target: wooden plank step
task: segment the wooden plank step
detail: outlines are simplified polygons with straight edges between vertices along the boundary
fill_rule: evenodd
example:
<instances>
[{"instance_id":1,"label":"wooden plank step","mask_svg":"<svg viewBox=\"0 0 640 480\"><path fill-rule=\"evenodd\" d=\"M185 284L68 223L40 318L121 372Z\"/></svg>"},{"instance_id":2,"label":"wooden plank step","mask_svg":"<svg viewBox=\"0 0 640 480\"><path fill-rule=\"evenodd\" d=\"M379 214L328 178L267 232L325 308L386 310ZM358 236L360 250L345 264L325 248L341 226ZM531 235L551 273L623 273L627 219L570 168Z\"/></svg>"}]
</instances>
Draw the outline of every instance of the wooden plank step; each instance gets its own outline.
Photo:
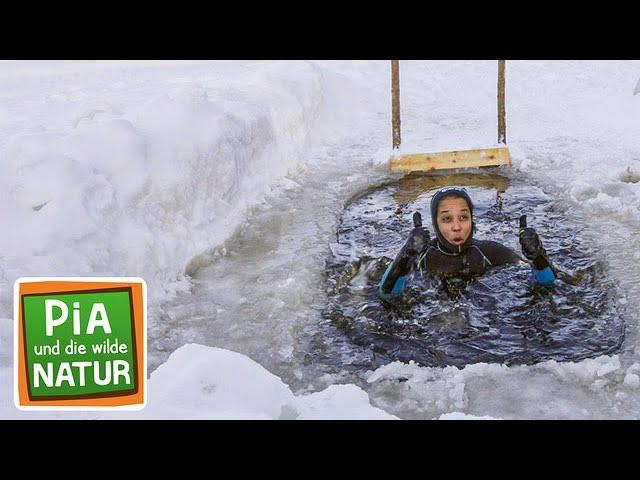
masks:
<instances>
[{"instance_id":1,"label":"wooden plank step","mask_svg":"<svg viewBox=\"0 0 640 480\"><path fill-rule=\"evenodd\" d=\"M508 147L496 147L494 148L428 153L412 154L397 156L392 156L389 163L392 170L415 171L425 171L447 169L472 168L493 166L510 165L510 156Z\"/></svg>"}]
</instances>

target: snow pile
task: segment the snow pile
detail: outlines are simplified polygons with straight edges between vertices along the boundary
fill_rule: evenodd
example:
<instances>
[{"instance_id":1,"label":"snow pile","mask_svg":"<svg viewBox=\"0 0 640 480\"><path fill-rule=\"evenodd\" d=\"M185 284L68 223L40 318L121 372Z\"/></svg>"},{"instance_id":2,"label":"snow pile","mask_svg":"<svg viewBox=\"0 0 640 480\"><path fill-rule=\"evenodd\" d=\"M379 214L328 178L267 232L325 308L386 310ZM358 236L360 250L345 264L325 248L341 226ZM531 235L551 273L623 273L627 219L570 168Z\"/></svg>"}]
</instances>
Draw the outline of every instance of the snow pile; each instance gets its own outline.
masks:
<instances>
[{"instance_id":1,"label":"snow pile","mask_svg":"<svg viewBox=\"0 0 640 480\"><path fill-rule=\"evenodd\" d=\"M321 68L306 62L272 62L257 69L249 76L206 87L208 79L175 81L146 102L116 98L112 104L97 96L93 104L74 97L57 99L61 104L37 124L12 135L0 145L0 229L11 234L0 236L0 274L3 306L8 309L12 282L20 276L140 276L148 282L151 303L186 287L185 271L189 262L197 255L210 250L228 237L241 221L244 212L276 187L277 180L304 161L304 149L317 137L315 127L325 135L334 134L346 116L353 113L354 94L350 104L344 96L353 90L344 76L326 74L326 86ZM343 92L346 110L336 110L332 104L322 105L326 97L333 98L325 89ZM8 124L8 107L1 107L0 118L9 133L17 129ZM59 117L68 103L75 102L62 122ZM333 112L323 121L322 112Z\"/></svg>"},{"instance_id":2,"label":"snow pile","mask_svg":"<svg viewBox=\"0 0 640 480\"><path fill-rule=\"evenodd\" d=\"M101 418L188 419L390 419L397 418L370 405L368 394L355 385L333 385L322 392L296 397L282 380L269 372L256 362L241 354L223 349L194 344L187 344L173 352L168 361L152 372L148 386L148 403L145 409L134 414L128 412L104 414Z\"/></svg>"},{"instance_id":3,"label":"snow pile","mask_svg":"<svg viewBox=\"0 0 640 480\"><path fill-rule=\"evenodd\" d=\"M147 404L144 409L134 412L81 412L56 411L52 412L26 412L17 410L13 404L12 384L13 366L0 365L0 382L3 386L0 404L3 418L125 419L292 419L305 420L332 419L394 419L398 418L370 405L368 394L355 385L333 385L323 391L307 395L295 396L287 385L280 379L246 356L232 351L195 344L187 344L173 352L168 361L162 365L151 374L147 387Z\"/></svg>"},{"instance_id":4,"label":"snow pile","mask_svg":"<svg viewBox=\"0 0 640 480\"><path fill-rule=\"evenodd\" d=\"M287 413L283 408L294 401L293 394L281 380L247 357L227 350L212 348L194 344L184 346L173 352L168 361L152 373L148 385L148 404L142 413L145 418L169 418L270 419L276 419Z\"/></svg>"},{"instance_id":5,"label":"snow pile","mask_svg":"<svg viewBox=\"0 0 640 480\"><path fill-rule=\"evenodd\" d=\"M618 354L588 359L578 362L563 362L549 361L530 366L511 366L481 363L469 365L462 369L456 367L434 368L395 362L386 365L369 374L366 380L372 385L369 394L380 407L403 418L425 418L456 419L462 416L476 418L511 419L594 419L629 415L625 412L634 401L639 384L637 380L640 369L639 362L623 367Z\"/></svg>"}]
</instances>

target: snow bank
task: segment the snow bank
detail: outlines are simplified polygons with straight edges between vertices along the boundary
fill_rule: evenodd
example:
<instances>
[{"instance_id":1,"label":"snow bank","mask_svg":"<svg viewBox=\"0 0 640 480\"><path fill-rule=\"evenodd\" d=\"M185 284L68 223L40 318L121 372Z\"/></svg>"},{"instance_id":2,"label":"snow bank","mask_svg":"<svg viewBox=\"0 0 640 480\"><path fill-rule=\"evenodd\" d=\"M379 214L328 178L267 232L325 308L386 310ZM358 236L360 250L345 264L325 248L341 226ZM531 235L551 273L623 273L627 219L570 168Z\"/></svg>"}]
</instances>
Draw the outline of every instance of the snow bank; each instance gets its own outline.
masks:
<instances>
[{"instance_id":1,"label":"snow bank","mask_svg":"<svg viewBox=\"0 0 640 480\"><path fill-rule=\"evenodd\" d=\"M242 354L223 349L194 344L188 344L176 350L167 361L152 373L148 385L148 403L145 409L134 414L128 412L100 415L100 418L191 419L391 419L397 418L370 405L368 394L355 385L333 385L321 392L296 397L282 380L257 363Z\"/></svg>"},{"instance_id":2,"label":"snow bank","mask_svg":"<svg viewBox=\"0 0 640 480\"><path fill-rule=\"evenodd\" d=\"M462 369L455 367L435 368L419 366L412 362L408 364L394 362L379 368L368 375L367 380L371 387L369 394L380 408L404 418L479 419L594 419L629 415L624 412L637 395L639 363L623 366L618 355L590 358L579 362L557 362L552 360L529 366L511 366L481 363L469 365Z\"/></svg>"},{"instance_id":3,"label":"snow bank","mask_svg":"<svg viewBox=\"0 0 640 480\"><path fill-rule=\"evenodd\" d=\"M308 62L270 62L252 70L251 74L214 82L209 77L177 78L141 104L140 97L115 96L113 102L105 101L106 95L56 98L59 105L30 126L0 143L0 230L11 234L0 235L0 298L5 315L9 312L11 285L19 276L141 276L148 283L150 305L186 287L185 273L193 273L203 261L188 262L222 242L239 225L245 211L277 187L277 180L304 161L303 152L312 140L337 132L345 115L353 114L353 109L336 110L333 104L323 105L324 99L333 97L324 90L342 91L343 107L350 107L346 95L355 90L344 76L331 74ZM25 74L17 66L15 76L7 75L14 89ZM0 103L0 127L8 122L9 110ZM63 122L61 111L71 105ZM116 68L112 63L100 68ZM215 78L215 67L209 75Z\"/></svg>"},{"instance_id":4,"label":"snow bank","mask_svg":"<svg viewBox=\"0 0 640 480\"><path fill-rule=\"evenodd\" d=\"M72 419L287 419L311 420L328 419L394 419L398 418L370 405L368 394L355 385L332 385L323 391L296 397L283 381L246 356L229 350L194 344L187 344L173 352L167 361L155 370L148 380L148 401L145 409L134 412L63 412L26 412L17 410L13 403L13 366L0 364L0 417L22 419L47 418ZM4 318L1 324L3 347L7 330Z\"/></svg>"}]
</instances>

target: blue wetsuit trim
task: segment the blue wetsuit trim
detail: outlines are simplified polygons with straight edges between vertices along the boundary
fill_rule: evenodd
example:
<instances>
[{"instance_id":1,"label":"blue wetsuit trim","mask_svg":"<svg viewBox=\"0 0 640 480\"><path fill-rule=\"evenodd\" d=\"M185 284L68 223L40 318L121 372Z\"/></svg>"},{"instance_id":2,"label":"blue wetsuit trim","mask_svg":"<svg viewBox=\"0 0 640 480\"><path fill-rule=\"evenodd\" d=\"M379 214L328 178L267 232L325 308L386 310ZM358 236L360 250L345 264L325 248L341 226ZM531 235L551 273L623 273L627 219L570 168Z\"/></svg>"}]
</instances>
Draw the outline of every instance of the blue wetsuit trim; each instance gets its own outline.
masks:
<instances>
[{"instance_id":1,"label":"blue wetsuit trim","mask_svg":"<svg viewBox=\"0 0 640 480\"><path fill-rule=\"evenodd\" d=\"M407 281L407 277L405 276L400 276L396 281L391 293L393 296L397 296L401 294L403 291L405 287Z\"/></svg>"},{"instance_id":2,"label":"blue wetsuit trim","mask_svg":"<svg viewBox=\"0 0 640 480\"><path fill-rule=\"evenodd\" d=\"M542 270L537 270L534 268L532 268L533 273L533 277L536 282L540 284L547 285L552 283L555 281L556 277L553 271L550 266L548 266Z\"/></svg>"},{"instance_id":3,"label":"blue wetsuit trim","mask_svg":"<svg viewBox=\"0 0 640 480\"><path fill-rule=\"evenodd\" d=\"M389 295L382 290L382 286L386 280L391 271L392 264L390 264L383 276L378 286L378 290L381 297L386 300L390 300L392 297L396 297L400 295L403 291L406 285L407 281L407 276L400 276L396 281Z\"/></svg>"}]
</instances>

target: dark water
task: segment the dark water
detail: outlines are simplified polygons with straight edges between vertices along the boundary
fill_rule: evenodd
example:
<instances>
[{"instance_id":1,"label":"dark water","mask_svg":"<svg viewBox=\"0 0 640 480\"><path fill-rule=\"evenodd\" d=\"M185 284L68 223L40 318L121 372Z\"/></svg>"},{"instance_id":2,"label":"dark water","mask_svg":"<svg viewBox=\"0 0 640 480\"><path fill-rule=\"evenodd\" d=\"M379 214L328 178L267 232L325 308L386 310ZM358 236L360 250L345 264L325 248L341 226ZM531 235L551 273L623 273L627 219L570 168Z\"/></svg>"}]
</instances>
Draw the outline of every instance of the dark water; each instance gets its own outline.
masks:
<instances>
[{"instance_id":1,"label":"dark water","mask_svg":"<svg viewBox=\"0 0 640 480\"><path fill-rule=\"evenodd\" d=\"M351 199L342 213L336 237L326 262L327 302L323 310L323 322L308 333L307 360L343 368L374 368L396 360L430 366L463 365L480 362L531 364L546 360L575 361L615 352L623 343L625 327L615 283L608 278L606 266L588 240L580 233L585 220L572 217L572 212L534 186L501 176L476 174L448 176L409 176L370 189ZM405 291L404 300L393 307L382 303L377 294L377 285L386 267L403 244L412 226L412 213L420 211L426 225L432 230L428 206L432 194L443 184L465 186L474 202L475 238L496 240L520 253L517 241L518 219L521 214L528 214L529 225L537 230L554 265L564 272L551 288L536 286L530 280L531 268L527 265L511 265L492 269L480 277L442 280L416 272Z\"/></svg>"}]
</instances>

